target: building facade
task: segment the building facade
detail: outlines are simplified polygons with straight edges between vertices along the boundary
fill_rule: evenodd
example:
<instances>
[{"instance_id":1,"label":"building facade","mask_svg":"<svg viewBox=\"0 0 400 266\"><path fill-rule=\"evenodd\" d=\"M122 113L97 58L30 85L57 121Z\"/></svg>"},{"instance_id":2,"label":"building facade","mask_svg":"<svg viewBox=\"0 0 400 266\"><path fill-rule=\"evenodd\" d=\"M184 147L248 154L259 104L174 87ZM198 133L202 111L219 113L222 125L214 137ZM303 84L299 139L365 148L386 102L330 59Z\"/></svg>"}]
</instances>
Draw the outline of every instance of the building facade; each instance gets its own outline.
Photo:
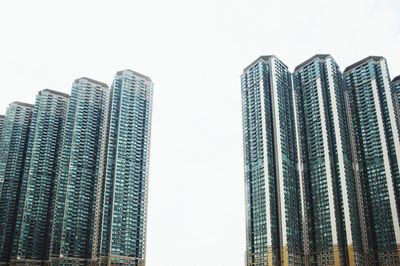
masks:
<instances>
[{"instance_id":1,"label":"building facade","mask_svg":"<svg viewBox=\"0 0 400 266\"><path fill-rule=\"evenodd\" d=\"M0 115L0 144L1 142L1 138L3 127L4 127L5 117L4 115ZM0 179L0 199L1 197L1 193L4 180L5 179Z\"/></svg>"},{"instance_id":2,"label":"building facade","mask_svg":"<svg viewBox=\"0 0 400 266\"><path fill-rule=\"evenodd\" d=\"M147 211L147 190L149 166L150 133L152 104L153 84L150 78L130 70L118 71L112 85L110 101L110 125L108 134L107 161L105 169L104 189L101 203L99 207L101 211L101 223L100 234L101 240L99 244L101 265L119 264L138 266L145 266L145 258L146 223Z\"/></svg>"},{"instance_id":3,"label":"building facade","mask_svg":"<svg viewBox=\"0 0 400 266\"><path fill-rule=\"evenodd\" d=\"M1 136L2 130L4 125L5 117L4 115L0 115L0 138L1 140Z\"/></svg>"},{"instance_id":4,"label":"building facade","mask_svg":"<svg viewBox=\"0 0 400 266\"><path fill-rule=\"evenodd\" d=\"M49 216L52 212L54 186L59 157L61 152L62 135L69 95L47 89L38 92L33 111L28 144L27 149L23 180L21 188L18 214L16 224L16 231L14 238L12 257L12 261L16 263L27 263L30 265L41 265L41 261L47 261L49 254L49 246L51 227Z\"/></svg>"},{"instance_id":5,"label":"building facade","mask_svg":"<svg viewBox=\"0 0 400 266\"><path fill-rule=\"evenodd\" d=\"M399 211L400 179L399 169L400 161L400 144L398 130L395 117L395 100L392 96L389 73L386 61L383 57L370 56L346 68L344 74L347 86L348 111L351 122L351 134L355 173L360 182L360 186L362 193L362 199L360 203L363 207L364 212L360 218L366 221L362 230L367 257L367 264L372 265L396 265L400 264L399 254L400 240Z\"/></svg>"},{"instance_id":6,"label":"building facade","mask_svg":"<svg viewBox=\"0 0 400 266\"><path fill-rule=\"evenodd\" d=\"M351 148L350 149L344 97L342 75L337 64L331 56L318 54L296 67L293 75L296 103L300 161L300 171L303 195L304 213L303 219L305 232L304 239L306 255L308 263L319 265L355 265L363 264L363 253L361 244L355 181L352 166Z\"/></svg>"},{"instance_id":7,"label":"building facade","mask_svg":"<svg viewBox=\"0 0 400 266\"><path fill-rule=\"evenodd\" d=\"M396 76L392 81L392 87L393 85L392 89L395 97L395 101L400 102L400 76Z\"/></svg>"},{"instance_id":8,"label":"building facade","mask_svg":"<svg viewBox=\"0 0 400 266\"><path fill-rule=\"evenodd\" d=\"M16 220L20 193L20 189L22 182L25 158L29 135L29 127L30 127L33 105L19 102L12 102L7 109L3 128L3 132L0 141L0 230L0 262L8 262L11 256L13 236L16 228Z\"/></svg>"},{"instance_id":9,"label":"building facade","mask_svg":"<svg viewBox=\"0 0 400 266\"><path fill-rule=\"evenodd\" d=\"M105 147L107 130L109 89L106 84L87 78L79 78L73 83L65 123L60 164L56 179L55 203L50 246L50 257L53 262L68 265L73 264L91 263L96 260L97 251L96 250L94 229L96 221L96 205L101 193L100 181L103 177Z\"/></svg>"},{"instance_id":10,"label":"building facade","mask_svg":"<svg viewBox=\"0 0 400 266\"><path fill-rule=\"evenodd\" d=\"M275 56L262 56L243 70L241 81L243 128L246 199L246 258L248 266L275 265L302 265L303 257L300 184L297 169L297 158L295 124L295 118L293 106L293 92L291 84L291 75L286 65Z\"/></svg>"}]
</instances>

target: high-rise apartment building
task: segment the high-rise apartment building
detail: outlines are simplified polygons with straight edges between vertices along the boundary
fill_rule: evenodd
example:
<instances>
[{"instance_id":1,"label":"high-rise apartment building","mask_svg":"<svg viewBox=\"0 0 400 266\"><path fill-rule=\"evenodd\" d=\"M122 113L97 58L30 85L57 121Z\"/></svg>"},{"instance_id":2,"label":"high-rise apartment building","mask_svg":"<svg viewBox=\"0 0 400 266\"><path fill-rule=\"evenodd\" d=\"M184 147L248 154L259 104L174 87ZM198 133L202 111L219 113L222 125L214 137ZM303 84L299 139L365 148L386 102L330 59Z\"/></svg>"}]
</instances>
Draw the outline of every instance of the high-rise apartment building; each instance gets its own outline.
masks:
<instances>
[{"instance_id":1,"label":"high-rise apartment building","mask_svg":"<svg viewBox=\"0 0 400 266\"><path fill-rule=\"evenodd\" d=\"M300 186L297 168L297 160L295 122L295 116L293 106L293 90L291 84L291 75L286 65L275 56L262 56L244 69L241 79L244 152L246 196L246 240L246 258L248 266L275 265L301 265L303 260Z\"/></svg>"},{"instance_id":2,"label":"high-rise apartment building","mask_svg":"<svg viewBox=\"0 0 400 266\"><path fill-rule=\"evenodd\" d=\"M107 129L109 89L106 84L87 78L79 78L73 83L70 99L66 116L59 170L56 178L55 205L51 236L51 261L69 264L74 263L86 263L96 260L97 250L96 250L94 229L96 222L96 204L101 193L100 181L103 177L105 146Z\"/></svg>"},{"instance_id":3,"label":"high-rise apartment building","mask_svg":"<svg viewBox=\"0 0 400 266\"><path fill-rule=\"evenodd\" d=\"M362 193L359 205L363 205L363 213L360 217L362 227L362 233L368 265L399 265L400 239L399 211L400 181L399 167L400 163L400 142L395 117L395 101L392 97L389 73L386 61L383 57L370 56L346 68L344 74L347 86L348 112L351 123L351 139L353 152L355 175L360 182L359 187Z\"/></svg>"},{"instance_id":4,"label":"high-rise apartment building","mask_svg":"<svg viewBox=\"0 0 400 266\"><path fill-rule=\"evenodd\" d=\"M51 230L50 217L52 212L53 196L55 179L58 161L61 151L62 136L65 117L69 96L70 95L46 89L38 93L33 111L25 163L23 180L20 192L20 200L13 246L12 261L20 263L22 262L31 265L41 265L41 261L48 261L50 234Z\"/></svg>"},{"instance_id":5,"label":"high-rise apartment building","mask_svg":"<svg viewBox=\"0 0 400 266\"><path fill-rule=\"evenodd\" d=\"M0 262L6 262L10 259L12 247L12 243L15 227L18 205L20 194L20 189L22 182L23 172L26 152L29 134L29 129L33 107L33 105L19 102L12 102L7 109L2 134L0 141L0 228Z\"/></svg>"},{"instance_id":6,"label":"high-rise apartment building","mask_svg":"<svg viewBox=\"0 0 400 266\"><path fill-rule=\"evenodd\" d=\"M300 158L299 162L303 196L304 246L308 263L320 265L354 265L363 263L363 253L361 243L354 175L352 167L352 160L348 134L342 75L337 64L331 56L318 54L296 67L293 74L295 94Z\"/></svg>"},{"instance_id":7,"label":"high-rise apartment building","mask_svg":"<svg viewBox=\"0 0 400 266\"><path fill-rule=\"evenodd\" d=\"M147 215L147 190L149 165L150 134L153 84L150 78L131 70L117 71L111 90L107 157L105 171L104 188L102 200L98 207L101 211L101 221L98 235L100 239L100 261L102 265L121 264L140 266L145 266L146 219Z\"/></svg>"}]
</instances>

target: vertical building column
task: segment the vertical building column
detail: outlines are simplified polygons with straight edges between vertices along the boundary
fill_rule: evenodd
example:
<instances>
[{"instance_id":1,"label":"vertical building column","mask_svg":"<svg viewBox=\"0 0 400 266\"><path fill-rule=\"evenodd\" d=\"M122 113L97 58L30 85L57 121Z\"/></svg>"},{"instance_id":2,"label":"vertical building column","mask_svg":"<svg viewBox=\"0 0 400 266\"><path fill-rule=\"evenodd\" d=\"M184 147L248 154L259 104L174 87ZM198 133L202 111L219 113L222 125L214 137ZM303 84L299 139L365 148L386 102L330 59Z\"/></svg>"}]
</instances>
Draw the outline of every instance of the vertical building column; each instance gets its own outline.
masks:
<instances>
[{"instance_id":1,"label":"vertical building column","mask_svg":"<svg viewBox=\"0 0 400 266\"><path fill-rule=\"evenodd\" d=\"M343 203L344 221L345 225L346 241L346 247L348 258L348 264L351 266L355 265L356 263L353 245L353 240L351 224L350 215L350 206L349 193L346 181L346 176L347 176L345 167L344 156L345 153L343 148L340 131L347 131L347 128L340 127L335 129L335 135L334 135L337 151L338 156L339 180L341 191ZM335 94L335 86L333 78L334 75L332 67L332 59L327 57L326 61L327 75L328 77L329 91L332 109L332 113L334 125L340 125L339 117L338 117L341 112L338 109L339 103L337 102L337 98ZM343 91L340 89L341 93ZM342 112L345 110L341 110Z\"/></svg>"},{"instance_id":2,"label":"vertical building column","mask_svg":"<svg viewBox=\"0 0 400 266\"><path fill-rule=\"evenodd\" d=\"M264 154L263 159L264 180L265 184L265 201L266 217L267 247L268 255L267 253L268 261L268 266L274 265L277 256L272 244L272 238L274 234L272 227L273 222L272 217L273 208L271 208L270 200L269 200L271 193L270 189L269 172L270 167L268 158L267 153L268 148L267 147L268 140L266 134L267 130L266 125L266 118L265 109L266 111L265 102L265 97L264 92L265 90L264 85L264 81L260 79L259 83L259 87L261 111L261 117L262 133L263 131L262 138L262 142Z\"/></svg>"},{"instance_id":3,"label":"vertical building column","mask_svg":"<svg viewBox=\"0 0 400 266\"><path fill-rule=\"evenodd\" d=\"M299 127L300 123L299 118L298 102L301 102L296 99L300 95L296 95L296 91L294 91L293 96L293 101L295 117L296 137L296 152L298 160L296 166L299 176L301 212L302 235L301 233L303 249L304 253L302 257L302 261L306 266L310 265L310 259L309 234L308 230L309 222L308 216L310 215L306 203L306 184L307 180L305 180L304 167L301 154L301 146L300 142L302 133Z\"/></svg>"},{"instance_id":4,"label":"vertical building column","mask_svg":"<svg viewBox=\"0 0 400 266\"><path fill-rule=\"evenodd\" d=\"M395 186L393 178L391 174L390 163L387 139L383 137L381 141L385 142L381 145L383 158L383 162L385 170L385 174L391 211L395 237L398 248L399 250L400 238L400 231L399 218L396 203L396 196L394 190ZM377 116L377 123L380 137L385 136L385 132L382 116L383 118L383 112L379 98L379 94L377 85L375 80L371 80L372 93ZM390 109L389 105L391 104L390 99L390 93L388 96L386 93L389 111L390 114ZM395 143L395 149L398 144L398 140L396 144L396 139L399 139L393 136ZM397 133L396 125L394 129L392 126L393 133ZM400 153L397 153L399 149L396 149L396 153L400 155ZM396 157L399 158L399 156Z\"/></svg>"},{"instance_id":5,"label":"vertical building column","mask_svg":"<svg viewBox=\"0 0 400 266\"><path fill-rule=\"evenodd\" d=\"M279 106L278 91L276 72L277 71L275 58L271 58L271 73L270 77L271 83L271 101L272 109L271 107L273 126L273 132L274 136L273 141L274 149L276 152L274 157L276 182L277 186L278 202L279 227L280 243L280 261L281 265L288 265L288 252L286 232L287 228L285 215L286 207L283 170L281 139L281 131L280 124L281 126Z\"/></svg>"},{"instance_id":6,"label":"vertical building column","mask_svg":"<svg viewBox=\"0 0 400 266\"><path fill-rule=\"evenodd\" d=\"M334 265L340 265L340 258L338 241L337 236L336 211L339 211L335 208L334 199L334 194L333 187L334 183L333 178L333 174L331 168L332 166L331 157L329 153L328 139L327 126L326 124L327 120L323 97L322 94L322 87L320 77L316 81L319 109L320 114L321 118L321 125L323 144L323 157L324 157L327 182L328 201L330 213L330 220L332 243L332 250L334 262Z\"/></svg>"}]
</instances>

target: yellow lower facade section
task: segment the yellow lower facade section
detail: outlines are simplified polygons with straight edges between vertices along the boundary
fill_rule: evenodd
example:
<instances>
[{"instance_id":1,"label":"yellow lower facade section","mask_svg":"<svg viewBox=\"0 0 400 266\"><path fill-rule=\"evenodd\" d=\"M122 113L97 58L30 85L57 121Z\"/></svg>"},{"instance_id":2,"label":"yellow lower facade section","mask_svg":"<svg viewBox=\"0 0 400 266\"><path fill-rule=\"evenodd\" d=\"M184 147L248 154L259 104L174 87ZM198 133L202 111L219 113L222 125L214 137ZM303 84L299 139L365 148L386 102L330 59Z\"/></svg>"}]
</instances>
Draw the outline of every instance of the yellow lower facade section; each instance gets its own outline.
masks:
<instances>
[{"instance_id":1,"label":"yellow lower facade section","mask_svg":"<svg viewBox=\"0 0 400 266\"><path fill-rule=\"evenodd\" d=\"M289 255L289 251L288 246L287 246L282 247L280 254L279 252L278 254L276 250L275 253L271 247L268 248L268 261L267 265L270 266L274 266L278 265L285 266L299 265L303 265L304 260L304 256L303 255L298 253L294 254L295 253Z\"/></svg>"},{"instance_id":2,"label":"yellow lower facade section","mask_svg":"<svg viewBox=\"0 0 400 266\"><path fill-rule=\"evenodd\" d=\"M397 244L397 254L400 259L400 244Z\"/></svg>"},{"instance_id":3,"label":"yellow lower facade section","mask_svg":"<svg viewBox=\"0 0 400 266\"><path fill-rule=\"evenodd\" d=\"M348 245L350 246L347 246L348 259L349 259L348 263L350 263L347 265L351 266L355 266L356 264L356 260L354 252L354 248L353 245Z\"/></svg>"},{"instance_id":4,"label":"yellow lower facade section","mask_svg":"<svg viewBox=\"0 0 400 266\"><path fill-rule=\"evenodd\" d=\"M340 256L339 247L336 245L334 245L332 250L334 262L334 266L340 266Z\"/></svg>"},{"instance_id":5,"label":"yellow lower facade section","mask_svg":"<svg viewBox=\"0 0 400 266\"><path fill-rule=\"evenodd\" d=\"M287 246L282 247L280 251L271 247L267 247L267 254L263 254L262 258L254 259L255 254L248 254L247 262L247 266L265 265L272 266L280 265L285 266L295 266L299 265L312 266L318 265L333 266L345 266L368 265L400 265L400 243L395 250L374 254L366 254L361 252L351 245L341 248L337 245L333 246L331 250L326 250L325 252L311 253L303 254L305 253L291 253Z\"/></svg>"},{"instance_id":6,"label":"yellow lower facade section","mask_svg":"<svg viewBox=\"0 0 400 266\"><path fill-rule=\"evenodd\" d=\"M272 247L268 247L268 257L267 255L268 261L268 266L272 266L274 265L273 260L273 255L274 257Z\"/></svg>"},{"instance_id":7,"label":"yellow lower facade section","mask_svg":"<svg viewBox=\"0 0 400 266\"><path fill-rule=\"evenodd\" d=\"M289 264L289 259L288 248L286 245L284 248L283 246L281 257L282 265L284 266L288 266Z\"/></svg>"}]
</instances>

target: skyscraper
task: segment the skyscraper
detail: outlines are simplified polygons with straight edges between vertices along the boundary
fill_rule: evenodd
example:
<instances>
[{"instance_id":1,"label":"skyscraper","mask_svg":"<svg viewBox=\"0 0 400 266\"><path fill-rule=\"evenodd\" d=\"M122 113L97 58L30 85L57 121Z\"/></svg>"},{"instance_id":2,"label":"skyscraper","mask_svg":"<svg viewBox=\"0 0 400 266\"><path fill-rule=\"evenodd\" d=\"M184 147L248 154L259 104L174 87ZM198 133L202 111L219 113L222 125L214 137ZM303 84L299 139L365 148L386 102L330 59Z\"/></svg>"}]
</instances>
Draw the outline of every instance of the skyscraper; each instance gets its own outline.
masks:
<instances>
[{"instance_id":1,"label":"skyscraper","mask_svg":"<svg viewBox=\"0 0 400 266\"><path fill-rule=\"evenodd\" d=\"M105 175L103 197L100 203L101 213L100 243L100 260L102 264L109 265L109 263L118 264L126 264L138 266L145 266L145 258L146 223L147 211L147 191L149 164L150 134L153 86L150 78L131 70L117 71L111 90L109 131L108 136L107 163L105 169Z\"/></svg>"},{"instance_id":2,"label":"skyscraper","mask_svg":"<svg viewBox=\"0 0 400 266\"><path fill-rule=\"evenodd\" d=\"M36 264L41 265L41 260L48 260L49 252L49 247L48 243L50 239L51 226L49 217L52 212L52 205L55 177L59 158L61 151L61 139L65 117L69 96L63 93L45 89L38 93L33 111L23 179L15 234L14 241L12 258L17 262L24 262L30 265Z\"/></svg>"},{"instance_id":3,"label":"skyscraper","mask_svg":"<svg viewBox=\"0 0 400 266\"><path fill-rule=\"evenodd\" d=\"M29 136L29 128L31 120L33 105L19 102L12 102L7 109L2 136L0 140L0 226L0 262L6 262L10 259L12 247L12 241L15 229L17 210L20 194L19 193L22 181L26 150Z\"/></svg>"},{"instance_id":4,"label":"skyscraper","mask_svg":"<svg viewBox=\"0 0 400 266\"><path fill-rule=\"evenodd\" d=\"M96 206L101 189L99 185L103 171L107 128L108 110L109 90L106 84L87 78L79 78L73 83L70 99L66 116L65 127L63 135L63 144L59 169L56 179L55 209L53 220L51 242L51 258L53 262L72 263L83 263L92 261L96 259L96 250L94 230L96 218Z\"/></svg>"},{"instance_id":5,"label":"skyscraper","mask_svg":"<svg viewBox=\"0 0 400 266\"><path fill-rule=\"evenodd\" d=\"M276 265L298 265L302 263L303 250L302 245L302 237L300 184L297 169L297 160L295 122L295 117L293 107L293 93L291 85L291 75L286 65L274 56L262 56L244 69L241 80L243 127L244 155L246 195L246 237L247 241L246 252L247 266Z\"/></svg>"},{"instance_id":6,"label":"skyscraper","mask_svg":"<svg viewBox=\"0 0 400 266\"><path fill-rule=\"evenodd\" d=\"M301 174L303 195L305 232L304 236L305 248L308 262L312 264L325 265L354 265L363 263L363 253L361 244L354 176L352 165L351 151L349 146L345 104L343 93L343 85L342 74L333 58L329 55L318 54L296 67L293 75L295 88Z\"/></svg>"},{"instance_id":7,"label":"skyscraper","mask_svg":"<svg viewBox=\"0 0 400 266\"><path fill-rule=\"evenodd\" d=\"M355 173L360 182L360 189L362 193L360 204L364 206L364 213L360 218L365 221L362 231L368 261L369 265L400 265L399 253L400 249L399 204L400 188L400 176L399 172L400 158L400 141L395 118L394 103L395 99L392 98L389 73L386 61L383 57L370 56L346 68L344 74L347 86L349 113L351 120L351 137L353 145L353 153Z\"/></svg>"}]
</instances>

